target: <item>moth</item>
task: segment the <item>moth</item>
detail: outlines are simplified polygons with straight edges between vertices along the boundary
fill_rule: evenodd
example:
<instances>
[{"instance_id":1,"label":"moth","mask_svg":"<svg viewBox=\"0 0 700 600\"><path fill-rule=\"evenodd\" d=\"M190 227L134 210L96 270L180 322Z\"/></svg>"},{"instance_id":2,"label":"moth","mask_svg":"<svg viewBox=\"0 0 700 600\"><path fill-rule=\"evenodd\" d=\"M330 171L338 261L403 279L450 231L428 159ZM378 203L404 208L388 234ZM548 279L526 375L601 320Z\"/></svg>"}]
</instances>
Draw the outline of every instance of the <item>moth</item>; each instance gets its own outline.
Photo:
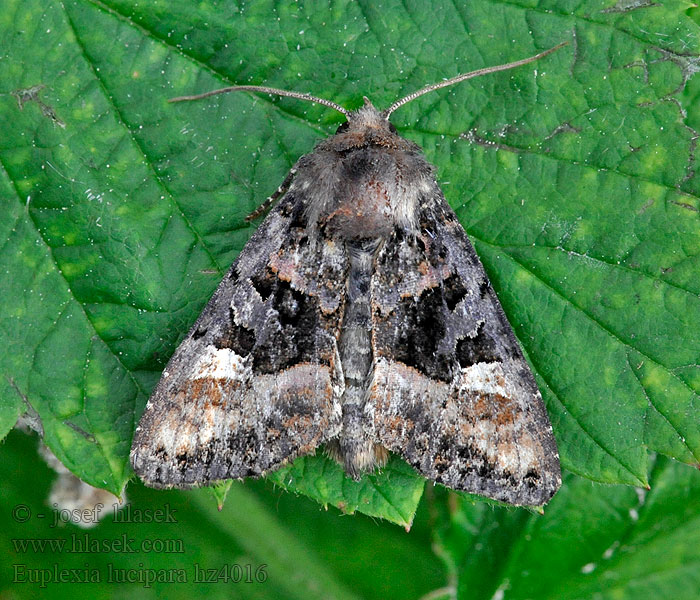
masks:
<instances>
[{"instance_id":1,"label":"moth","mask_svg":"<svg viewBox=\"0 0 700 600\"><path fill-rule=\"evenodd\" d=\"M235 86L173 101L197 99L228 91L243 90L303 99L334 108L347 118L334 135L300 158L275 194L252 217L276 203L240 254L167 365L136 430L130 457L134 471L148 486L187 488L231 478L259 477L297 457L315 452L322 444L355 480L385 463L389 452L396 453L430 481L516 505L543 505L561 485L559 455L538 387L475 251L435 180L434 170L416 144L399 136L388 118L396 109L423 94L473 77L530 63L558 49L561 45L526 59L474 71L428 86L379 111L367 100L356 112L307 94L256 86Z\"/></svg>"}]
</instances>

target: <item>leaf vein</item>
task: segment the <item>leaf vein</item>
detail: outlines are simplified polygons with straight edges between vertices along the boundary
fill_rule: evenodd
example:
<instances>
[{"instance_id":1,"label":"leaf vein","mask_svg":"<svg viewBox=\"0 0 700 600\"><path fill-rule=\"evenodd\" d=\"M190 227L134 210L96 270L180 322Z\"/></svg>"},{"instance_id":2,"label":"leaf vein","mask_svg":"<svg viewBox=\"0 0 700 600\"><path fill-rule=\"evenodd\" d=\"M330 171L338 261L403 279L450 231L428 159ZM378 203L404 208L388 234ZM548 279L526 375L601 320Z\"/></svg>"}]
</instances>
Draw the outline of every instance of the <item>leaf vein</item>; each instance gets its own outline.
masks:
<instances>
[{"instance_id":1,"label":"leaf vein","mask_svg":"<svg viewBox=\"0 0 700 600\"><path fill-rule=\"evenodd\" d=\"M124 117L121 110L113 100L113 96L109 93L108 88L98 71L94 67L93 63L68 12L66 11L66 20L71 30L85 62L89 67L103 94L104 99L110 104L119 123L127 133L133 144L137 148L149 170L152 174L155 182L179 213L187 227L199 242L219 274L223 276L224 270L221 266L205 241L190 220L180 204L175 198L154 166L152 161L137 136L131 135L131 130Z\"/></svg>"},{"instance_id":2,"label":"leaf vein","mask_svg":"<svg viewBox=\"0 0 700 600\"><path fill-rule=\"evenodd\" d=\"M652 400L648 393L646 388L637 373L637 369L635 369L631 363L629 353L626 353L626 360L629 368L637 381L645 397L649 404L668 424L677 434L681 442L695 459L700 462L700 456L690 447L686 441L686 436L684 436L678 428L665 413L660 410ZM685 383L671 371L670 372L673 377L683 384Z\"/></svg>"}]
</instances>

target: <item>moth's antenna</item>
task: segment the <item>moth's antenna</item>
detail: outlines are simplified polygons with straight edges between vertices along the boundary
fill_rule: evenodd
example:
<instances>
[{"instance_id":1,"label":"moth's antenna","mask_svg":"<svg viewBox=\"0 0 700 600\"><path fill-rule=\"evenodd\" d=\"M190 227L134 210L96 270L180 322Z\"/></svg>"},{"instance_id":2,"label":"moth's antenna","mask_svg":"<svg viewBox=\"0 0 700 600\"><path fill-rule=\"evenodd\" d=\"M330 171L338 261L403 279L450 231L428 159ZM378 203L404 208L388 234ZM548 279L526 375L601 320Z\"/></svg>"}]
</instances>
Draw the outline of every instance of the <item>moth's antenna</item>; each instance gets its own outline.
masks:
<instances>
[{"instance_id":1,"label":"moth's antenna","mask_svg":"<svg viewBox=\"0 0 700 600\"><path fill-rule=\"evenodd\" d=\"M450 86L468 79L491 73L510 69L536 61L556 51L570 42L567 41L531 57L510 63L480 69L464 74L458 75L450 79L427 86L393 103L389 108L382 112L383 117L388 118L390 114L403 105L425 94L444 87Z\"/></svg>"},{"instance_id":2,"label":"moth's antenna","mask_svg":"<svg viewBox=\"0 0 700 600\"><path fill-rule=\"evenodd\" d=\"M316 97L309 94L272 88L263 86L245 85L233 86L211 91L196 95L184 96L169 99L168 102L176 102L196 100L202 99L211 96L236 91L248 91L291 97L324 105L334 109L349 117L349 111L336 103L325 99Z\"/></svg>"}]
</instances>

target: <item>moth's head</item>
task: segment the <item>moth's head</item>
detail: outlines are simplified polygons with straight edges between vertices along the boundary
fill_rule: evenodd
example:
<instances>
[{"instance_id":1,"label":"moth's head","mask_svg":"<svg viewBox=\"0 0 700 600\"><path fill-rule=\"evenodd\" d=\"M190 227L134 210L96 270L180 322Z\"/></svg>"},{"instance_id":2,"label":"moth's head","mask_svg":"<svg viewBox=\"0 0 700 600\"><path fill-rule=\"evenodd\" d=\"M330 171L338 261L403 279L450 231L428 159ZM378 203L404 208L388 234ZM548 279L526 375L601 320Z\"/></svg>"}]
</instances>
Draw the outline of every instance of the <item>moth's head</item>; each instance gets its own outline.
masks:
<instances>
[{"instance_id":1,"label":"moth's head","mask_svg":"<svg viewBox=\"0 0 700 600\"><path fill-rule=\"evenodd\" d=\"M365 97L363 106L357 110L346 113L347 121L338 127L335 137L337 142L341 142L345 146L363 146L369 144L374 144L391 147L399 145L400 138L395 127L389 121L384 111L380 111L375 108L367 97Z\"/></svg>"}]
</instances>

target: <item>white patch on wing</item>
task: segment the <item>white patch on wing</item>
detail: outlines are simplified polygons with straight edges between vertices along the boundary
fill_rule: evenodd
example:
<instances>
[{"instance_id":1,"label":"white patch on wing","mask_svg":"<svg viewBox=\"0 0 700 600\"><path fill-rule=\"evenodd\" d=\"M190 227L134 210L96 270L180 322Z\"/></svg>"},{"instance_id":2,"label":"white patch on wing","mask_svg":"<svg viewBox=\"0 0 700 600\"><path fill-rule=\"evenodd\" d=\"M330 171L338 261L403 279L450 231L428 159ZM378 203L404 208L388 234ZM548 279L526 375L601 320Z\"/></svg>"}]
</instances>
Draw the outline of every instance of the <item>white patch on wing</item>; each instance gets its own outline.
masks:
<instances>
[{"instance_id":1,"label":"white patch on wing","mask_svg":"<svg viewBox=\"0 0 700 600\"><path fill-rule=\"evenodd\" d=\"M470 428L474 443L479 450L506 469L516 473L525 473L532 468L536 468L539 462L536 450L539 446L523 426L527 420L524 413L518 411L513 416L511 433L518 442L516 447L512 447L512 452L506 453L493 441L506 434L507 430L504 426L490 420L479 420ZM531 393L521 387L516 380L508 375L509 371L515 368L515 364L509 361L505 363L498 362L490 363L485 362L477 363L461 370L460 392L466 395L498 395L511 401L513 405L524 412L528 403L536 398Z\"/></svg>"},{"instance_id":2,"label":"white patch on wing","mask_svg":"<svg viewBox=\"0 0 700 600\"><path fill-rule=\"evenodd\" d=\"M244 358L227 348L218 349L213 346L208 345L193 368L193 379L229 379L238 380L243 378L243 373L247 371L248 367Z\"/></svg>"},{"instance_id":3,"label":"white patch on wing","mask_svg":"<svg viewBox=\"0 0 700 600\"><path fill-rule=\"evenodd\" d=\"M510 363L505 364L501 362L479 362L467 367L461 369L462 376L459 389L471 392L475 392L479 394L498 394L517 401L518 397L518 393L517 386L507 374L507 369L515 366Z\"/></svg>"}]
</instances>

